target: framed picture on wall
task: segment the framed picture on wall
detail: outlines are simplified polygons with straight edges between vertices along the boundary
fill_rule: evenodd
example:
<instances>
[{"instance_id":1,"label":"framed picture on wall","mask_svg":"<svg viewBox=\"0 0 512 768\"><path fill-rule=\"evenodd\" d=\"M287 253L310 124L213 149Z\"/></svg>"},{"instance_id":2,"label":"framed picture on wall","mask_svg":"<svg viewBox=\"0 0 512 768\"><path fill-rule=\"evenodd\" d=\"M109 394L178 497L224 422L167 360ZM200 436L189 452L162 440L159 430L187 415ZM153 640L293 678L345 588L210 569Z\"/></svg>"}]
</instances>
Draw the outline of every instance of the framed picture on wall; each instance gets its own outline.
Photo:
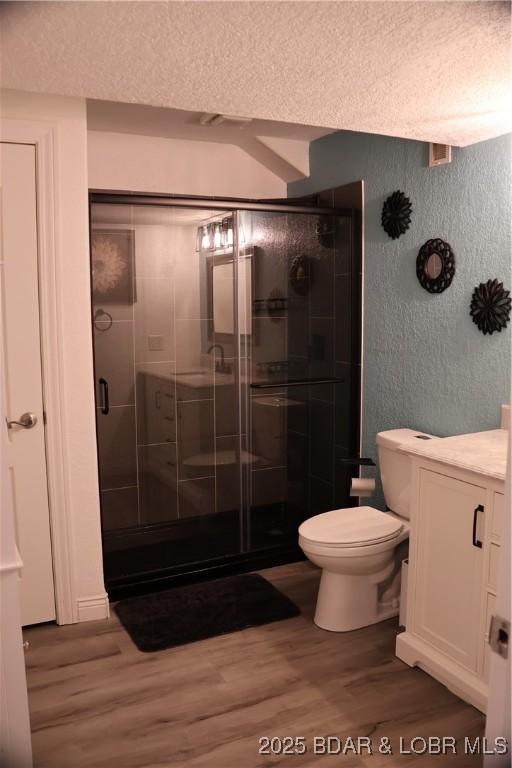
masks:
<instances>
[{"instance_id":1,"label":"framed picture on wall","mask_svg":"<svg viewBox=\"0 0 512 768\"><path fill-rule=\"evenodd\" d=\"M132 304L136 301L135 282L134 245L134 231L130 229L93 229L91 233L91 247L92 289L94 302L122 304Z\"/></svg>"}]
</instances>

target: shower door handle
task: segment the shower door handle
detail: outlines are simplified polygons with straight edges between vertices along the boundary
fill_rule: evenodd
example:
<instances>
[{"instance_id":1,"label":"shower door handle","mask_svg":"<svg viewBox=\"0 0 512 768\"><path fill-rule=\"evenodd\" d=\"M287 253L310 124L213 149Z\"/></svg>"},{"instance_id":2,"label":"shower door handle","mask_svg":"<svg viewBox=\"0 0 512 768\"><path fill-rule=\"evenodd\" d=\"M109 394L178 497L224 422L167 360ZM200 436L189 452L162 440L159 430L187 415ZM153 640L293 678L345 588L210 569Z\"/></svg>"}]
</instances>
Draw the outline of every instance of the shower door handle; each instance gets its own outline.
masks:
<instances>
[{"instance_id":1,"label":"shower door handle","mask_svg":"<svg viewBox=\"0 0 512 768\"><path fill-rule=\"evenodd\" d=\"M100 406L102 414L107 415L109 412L109 394L108 383L106 379L100 377L99 382L100 386L101 398Z\"/></svg>"}]
</instances>

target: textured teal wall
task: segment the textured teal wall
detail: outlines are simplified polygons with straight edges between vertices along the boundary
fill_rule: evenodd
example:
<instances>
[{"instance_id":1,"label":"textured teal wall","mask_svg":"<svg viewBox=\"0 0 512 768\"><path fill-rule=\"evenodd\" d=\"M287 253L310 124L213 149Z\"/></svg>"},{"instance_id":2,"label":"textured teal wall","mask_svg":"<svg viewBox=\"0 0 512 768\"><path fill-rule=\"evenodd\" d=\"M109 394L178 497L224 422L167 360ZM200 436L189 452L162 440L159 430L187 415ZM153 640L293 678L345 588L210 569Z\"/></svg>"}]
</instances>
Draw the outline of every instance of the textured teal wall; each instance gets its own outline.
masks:
<instances>
[{"instance_id":1,"label":"textured teal wall","mask_svg":"<svg viewBox=\"0 0 512 768\"><path fill-rule=\"evenodd\" d=\"M312 142L310 154L311 177L288 185L289 197L300 196L361 179L365 180L365 224L363 440L364 455L376 455L374 444L377 431L406 426L443 436L499 427L500 405L510 400L511 328L485 337L469 317L469 304L474 286L496 276L508 289L512 288L510 212L511 164L511 135L461 149L452 149L452 164L428 169L428 145L418 142L350 132L338 132ZM451 286L441 295L431 295L420 286L415 273L415 260L421 244L436 236L449 242L456 256L456 273ZM381 207L386 197L398 188L411 198L413 211L410 229L395 242L386 235L380 224Z\"/></svg>"}]
</instances>

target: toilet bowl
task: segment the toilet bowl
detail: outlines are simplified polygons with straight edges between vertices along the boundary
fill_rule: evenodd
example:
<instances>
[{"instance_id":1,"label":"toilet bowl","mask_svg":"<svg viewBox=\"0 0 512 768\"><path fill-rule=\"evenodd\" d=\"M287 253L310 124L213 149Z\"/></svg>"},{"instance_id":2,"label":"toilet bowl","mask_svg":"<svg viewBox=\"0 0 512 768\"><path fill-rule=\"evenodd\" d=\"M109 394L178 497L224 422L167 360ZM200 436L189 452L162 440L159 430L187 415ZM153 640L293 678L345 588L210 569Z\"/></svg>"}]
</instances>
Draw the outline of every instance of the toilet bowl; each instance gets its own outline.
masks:
<instances>
[{"instance_id":1,"label":"toilet bowl","mask_svg":"<svg viewBox=\"0 0 512 768\"><path fill-rule=\"evenodd\" d=\"M408 523L389 513L382 512L371 507L354 507L327 512L305 521L299 528L299 544L308 559L323 570L321 578L314 621L321 628L333 631L348 631L372 624L398 614L399 608L399 583L395 577L400 565L395 555L398 545L408 538L409 528Z\"/></svg>"},{"instance_id":2,"label":"toilet bowl","mask_svg":"<svg viewBox=\"0 0 512 768\"><path fill-rule=\"evenodd\" d=\"M401 562L406 557L409 532L409 458L399 447L409 440L433 438L429 435L421 434L409 429L399 429L377 434L377 442L383 491L390 510L385 512L370 506L351 507L325 512L304 521L299 528L299 545L310 561L322 569L314 621L321 628L332 631L344 632L370 625L399 614Z\"/></svg>"}]
</instances>

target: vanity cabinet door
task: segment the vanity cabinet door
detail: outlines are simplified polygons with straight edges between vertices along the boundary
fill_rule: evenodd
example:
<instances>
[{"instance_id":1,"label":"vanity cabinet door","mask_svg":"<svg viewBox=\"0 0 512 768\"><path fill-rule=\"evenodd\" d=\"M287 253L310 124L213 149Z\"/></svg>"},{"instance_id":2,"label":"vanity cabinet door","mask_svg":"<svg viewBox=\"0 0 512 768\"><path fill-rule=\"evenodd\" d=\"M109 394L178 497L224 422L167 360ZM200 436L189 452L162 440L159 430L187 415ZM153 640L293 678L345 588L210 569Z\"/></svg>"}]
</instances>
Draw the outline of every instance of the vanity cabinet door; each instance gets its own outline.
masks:
<instances>
[{"instance_id":1,"label":"vanity cabinet door","mask_svg":"<svg viewBox=\"0 0 512 768\"><path fill-rule=\"evenodd\" d=\"M485 488L454 479L423 468L420 472L419 505L418 509L415 593L414 598L414 632L459 663L472 671L477 671L482 590L483 549Z\"/></svg>"}]
</instances>

